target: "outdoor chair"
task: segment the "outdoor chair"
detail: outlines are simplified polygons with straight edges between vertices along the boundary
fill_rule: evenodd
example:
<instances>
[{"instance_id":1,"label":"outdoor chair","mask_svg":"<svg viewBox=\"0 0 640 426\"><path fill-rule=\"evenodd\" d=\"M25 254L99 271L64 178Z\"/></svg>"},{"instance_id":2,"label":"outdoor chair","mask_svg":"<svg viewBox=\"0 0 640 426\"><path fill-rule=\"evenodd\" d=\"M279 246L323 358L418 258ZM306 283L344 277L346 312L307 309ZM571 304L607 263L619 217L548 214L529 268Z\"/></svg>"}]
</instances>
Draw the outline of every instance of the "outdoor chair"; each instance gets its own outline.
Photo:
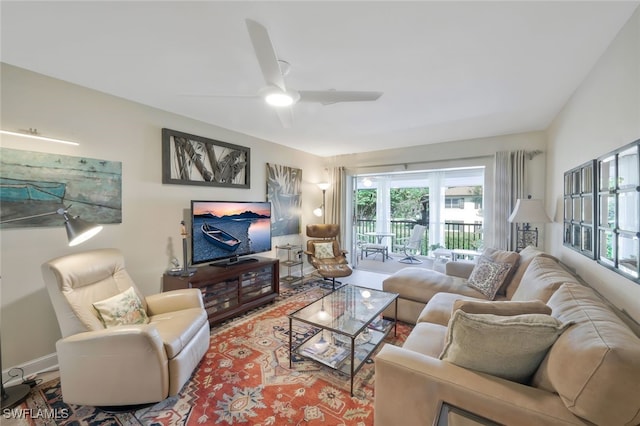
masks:
<instances>
[{"instance_id":1,"label":"outdoor chair","mask_svg":"<svg viewBox=\"0 0 640 426\"><path fill-rule=\"evenodd\" d=\"M397 240L398 244L401 248L405 256L405 257L399 260L399 262L406 263L422 263L422 261L415 256L421 250L422 240L425 234L426 227L422 225L415 225L412 230L411 235L407 238Z\"/></svg>"},{"instance_id":2,"label":"outdoor chair","mask_svg":"<svg viewBox=\"0 0 640 426\"><path fill-rule=\"evenodd\" d=\"M361 260L369 256L372 252L373 254L382 253L382 262L389 257L388 252L388 246L383 244L374 243L368 242L368 237L362 234L358 234L358 238L357 245L360 251L360 256Z\"/></svg>"}]
</instances>

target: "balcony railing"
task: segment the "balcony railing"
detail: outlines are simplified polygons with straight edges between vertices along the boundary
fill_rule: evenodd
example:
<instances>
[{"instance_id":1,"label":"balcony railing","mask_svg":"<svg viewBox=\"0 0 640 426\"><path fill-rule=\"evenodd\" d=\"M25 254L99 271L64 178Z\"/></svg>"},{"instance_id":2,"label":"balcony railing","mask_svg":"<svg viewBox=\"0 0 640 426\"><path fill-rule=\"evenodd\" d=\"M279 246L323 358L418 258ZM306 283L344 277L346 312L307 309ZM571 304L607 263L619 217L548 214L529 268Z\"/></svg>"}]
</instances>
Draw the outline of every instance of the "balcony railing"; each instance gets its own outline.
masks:
<instances>
[{"instance_id":1,"label":"balcony railing","mask_svg":"<svg viewBox=\"0 0 640 426\"><path fill-rule=\"evenodd\" d=\"M444 222L445 248L450 249L479 249L482 239L482 224L476 223L464 223ZM394 234L393 240L391 244L392 251L397 250L398 242L404 240L408 239L414 226L419 223L417 221L405 220L390 220L390 233ZM374 232L376 228L376 220L371 220L357 219L357 234L362 235L368 232ZM429 235L429 227L427 226L426 234L422 241L422 246L419 254L426 255L432 250L428 247ZM374 242L374 237L367 237L370 242Z\"/></svg>"}]
</instances>

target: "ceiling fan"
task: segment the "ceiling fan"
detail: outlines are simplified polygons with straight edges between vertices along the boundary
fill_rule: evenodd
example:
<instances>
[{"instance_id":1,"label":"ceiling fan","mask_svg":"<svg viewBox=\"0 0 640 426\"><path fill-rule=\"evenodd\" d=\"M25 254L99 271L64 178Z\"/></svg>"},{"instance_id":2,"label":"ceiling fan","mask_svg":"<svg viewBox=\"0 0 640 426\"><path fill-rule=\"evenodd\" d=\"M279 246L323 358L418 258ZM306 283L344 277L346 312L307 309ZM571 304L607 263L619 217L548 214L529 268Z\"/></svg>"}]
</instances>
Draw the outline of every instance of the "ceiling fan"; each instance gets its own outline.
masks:
<instances>
[{"instance_id":1,"label":"ceiling fan","mask_svg":"<svg viewBox=\"0 0 640 426\"><path fill-rule=\"evenodd\" d=\"M284 77L288 73L289 64L277 58L272 42L267 30L262 24L250 19L246 19L246 24L249 34L258 62L267 85L259 91L259 95L269 104L275 107L283 127L290 127L293 119L291 107L298 102L313 102L325 105L344 102L363 102L376 100L384 93L371 91L346 91L328 90L320 91L296 90L286 87Z\"/></svg>"}]
</instances>

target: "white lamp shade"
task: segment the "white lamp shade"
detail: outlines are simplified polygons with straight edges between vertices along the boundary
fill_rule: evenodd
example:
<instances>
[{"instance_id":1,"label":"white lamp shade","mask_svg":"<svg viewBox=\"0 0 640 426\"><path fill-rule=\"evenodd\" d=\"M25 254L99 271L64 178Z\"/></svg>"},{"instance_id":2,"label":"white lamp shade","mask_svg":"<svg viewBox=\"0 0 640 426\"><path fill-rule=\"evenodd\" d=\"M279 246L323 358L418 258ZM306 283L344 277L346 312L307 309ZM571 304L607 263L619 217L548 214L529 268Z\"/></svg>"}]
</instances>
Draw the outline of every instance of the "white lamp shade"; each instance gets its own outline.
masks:
<instances>
[{"instance_id":1,"label":"white lamp shade","mask_svg":"<svg viewBox=\"0 0 640 426\"><path fill-rule=\"evenodd\" d=\"M102 225L97 225L86 222L76 217L66 217L65 225L69 242L69 246L75 246L84 242L93 237L103 229Z\"/></svg>"},{"instance_id":2,"label":"white lamp shade","mask_svg":"<svg viewBox=\"0 0 640 426\"><path fill-rule=\"evenodd\" d=\"M328 189L330 187L330 183L328 182L321 182L317 184L317 185L320 189L324 191Z\"/></svg>"},{"instance_id":3,"label":"white lamp shade","mask_svg":"<svg viewBox=\"0 0 640 426\"><path fill-rule=\"evenodd\" d=\"M514 209L508 220L509 222L522 223L548 223L552 221L546 213L544 209L544 206L541 199L518 199Z\"/></svg>"}]
</instances>

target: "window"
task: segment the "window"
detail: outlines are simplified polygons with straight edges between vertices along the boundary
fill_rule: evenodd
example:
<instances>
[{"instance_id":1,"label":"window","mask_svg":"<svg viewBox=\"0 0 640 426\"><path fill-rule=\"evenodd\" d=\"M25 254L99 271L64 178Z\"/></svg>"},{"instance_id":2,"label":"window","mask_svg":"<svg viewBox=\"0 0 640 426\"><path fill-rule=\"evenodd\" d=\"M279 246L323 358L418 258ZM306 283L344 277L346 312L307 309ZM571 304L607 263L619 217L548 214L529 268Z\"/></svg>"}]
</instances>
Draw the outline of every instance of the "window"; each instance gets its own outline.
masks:
<instances>
[{"instance_id":1,"label":"window","mask_svg":"<svg viewBox=\"0 0 640 426\"><path fill-rule=\"evenodd\" d=\"M452 197L446 197L445 200L445 208L453 208L464 209L464 198Z\"/></svg>"},{"instance_id":2,"label":"window","mask_svg":"<svg viewBox=\"0 0 640 426\"><path fill-rule=\"evenodd\" d=\"M390 250L400 250L402 242L409 236L416 223L428 227L419 255L427 255L431 247L445 247L453 249L475 249L482 246L482 237L484 182L484 166L475 166L465 168L394 172L359 175L353 175L353 198L347 203L352 210L352 242L357 242L359 236L374 231L388 232L394 236L386 239ZM360 256L353 255L358 249L355 244L351 250L353 263L357 265Z\"/></svg>"}]
</instances>

